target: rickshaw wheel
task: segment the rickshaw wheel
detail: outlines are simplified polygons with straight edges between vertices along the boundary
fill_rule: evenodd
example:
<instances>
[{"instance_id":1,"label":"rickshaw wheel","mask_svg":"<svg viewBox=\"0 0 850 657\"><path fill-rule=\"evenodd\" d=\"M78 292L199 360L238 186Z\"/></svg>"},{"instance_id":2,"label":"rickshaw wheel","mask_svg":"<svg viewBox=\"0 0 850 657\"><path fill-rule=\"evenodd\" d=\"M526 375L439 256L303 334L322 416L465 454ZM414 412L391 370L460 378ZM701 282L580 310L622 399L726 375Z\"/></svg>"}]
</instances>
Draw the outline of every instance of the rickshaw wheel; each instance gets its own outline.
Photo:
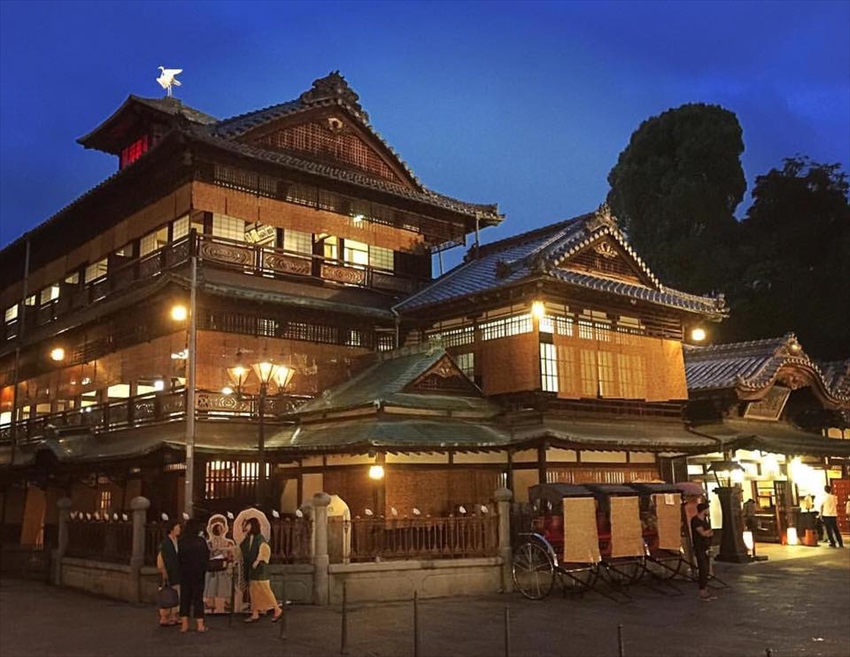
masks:
<instances>
[{"instance_id":1,"label":"rickshaw wheel","mask_svg":"<svg viewBox=\"0 0 850 657\"><path fill-rule=\"evenodd\" d=\"M551 592L555 579L554 563L548 552L543 546L536 542L529 541L519 546L513 555L512 573L514 584L524 597L534 600L544 599Z\"/></svg>"}]
</instances>

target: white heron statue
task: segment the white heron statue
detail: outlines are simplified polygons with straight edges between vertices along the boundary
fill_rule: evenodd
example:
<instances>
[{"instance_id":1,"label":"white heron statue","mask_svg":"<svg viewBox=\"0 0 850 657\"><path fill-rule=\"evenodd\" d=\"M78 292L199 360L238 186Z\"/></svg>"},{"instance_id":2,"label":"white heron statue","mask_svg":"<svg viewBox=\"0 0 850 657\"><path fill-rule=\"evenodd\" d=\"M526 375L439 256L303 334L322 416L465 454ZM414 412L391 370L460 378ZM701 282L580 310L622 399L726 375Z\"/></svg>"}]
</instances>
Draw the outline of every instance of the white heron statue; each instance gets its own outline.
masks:
<instances>
[{"instance_id":1,"label":"white heron statue","mask_svg":"<svg viewBox=\"0 0 850 657\"><path fill-rule=\"evenodd\" d=\"M167 69L162 66L158 66L159 70L161 71L160 75L156 80L162 88L166 90L168 97L172 96L172 86L181 86L180 81L176 79L176 75L182 73L183 69Z\"/></svg>"}]
</instances>

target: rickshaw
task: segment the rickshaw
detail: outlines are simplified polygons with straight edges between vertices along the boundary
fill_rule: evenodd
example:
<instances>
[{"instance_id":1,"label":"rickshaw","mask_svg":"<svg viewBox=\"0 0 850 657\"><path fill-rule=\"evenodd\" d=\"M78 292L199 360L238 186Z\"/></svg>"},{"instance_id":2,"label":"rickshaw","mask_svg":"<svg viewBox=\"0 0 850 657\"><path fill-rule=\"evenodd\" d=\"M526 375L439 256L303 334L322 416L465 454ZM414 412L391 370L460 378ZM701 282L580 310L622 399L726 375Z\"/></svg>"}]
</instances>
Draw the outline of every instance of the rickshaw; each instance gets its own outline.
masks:
<instances>
[{"instance_id":1,"label":"rickshaw","mask_svg":"<svg viewBox=\"0 0 850 657\"><path fill-rule=\"evenodd\" d=\"M645 546L645 570L654 578L660 580L670 580L678 576L690 578L688 568L690 564L683 547L682 532L684 525L684 510L682 506L683 489L681 485L666 483L646 482L626 484L638 493L640 501L640 515Z\"/></svg>"},{"instance_id":2,"label":"rickshaw","mask_svg":"<svg viewBox=\"0 0 850 657\"><path fill-rule=\"evenodd\" d=\"M535 600L546 598L557 581L563 592L580 593L593 589L601 573L602 555L600 549L600 525L603 521L597 500L598 494L583 485L548 483L529 487L529 498L534 514L529 532L520 533L523 542L514 549L512 568L514 584L524 597ZM613 597L602 591L602 595Z\"/></svg>"}]
</instances>

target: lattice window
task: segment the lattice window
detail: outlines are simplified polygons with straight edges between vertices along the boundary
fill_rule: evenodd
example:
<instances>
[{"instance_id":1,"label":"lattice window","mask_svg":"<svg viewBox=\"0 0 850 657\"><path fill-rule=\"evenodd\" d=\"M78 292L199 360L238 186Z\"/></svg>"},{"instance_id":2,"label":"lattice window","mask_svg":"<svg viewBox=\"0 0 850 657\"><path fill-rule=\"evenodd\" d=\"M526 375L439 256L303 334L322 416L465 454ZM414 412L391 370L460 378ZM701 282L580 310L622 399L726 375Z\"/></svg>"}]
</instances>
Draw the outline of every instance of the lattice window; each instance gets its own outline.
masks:
<instances>
[{"instance_id":1,"label":"lattice window","mask_svg":"<svg viewBox=\"0 0 850 657\"><path fill-rule=\"evenodd\" d=\"M189 234L190 226L189 216L186 215L175 220L172 224L172 240L176 241L183 237L187 236Z\"/></svg>"},{"instance_id":2,"label":"lattice window","mask_svg":"<svg viewBox=\"0 0 850 657\"><path fill-rule=\"evenodd\" d=\"M580 366L581 394L586 397L597 397L599 389L598 382L598 372L596 360L596 354L594 350L580 349Z\"/></svg>"},{"instance_id":3,"label":"lattice window","mask_svg":"<svg viewBox=\"0 0 850 657\"><path fill-rule=\"evenodd\" d=\"M86 267L84 281L88 283L107 274L107 260L105 258Z\"/></svg>"},{"instance_id":4,"label":"lattice window","mask_svg":"<svg viewBox=\"0 0 850 657\"><path fill-rule=\"evenodd\" d=\"M166 245L168 241L168 232L166 226L159 229L142 237L140 244L140 256L144 256L154 252Z\"/></svg>"},{"instance_id":5,"label":"lattice window","mask_svg":"<svg viewBox=\"0 0 850 657\"><path fill-rule=\"evenodd\" d=\"M485 322L480 325L481 337L482 341L486 341L506 337L528 333L532 331L532 319L530 314L512 316L506 318Z\"/></svg>"},{"instance_id":6,"label":"lattice window","mask_svg":"<svg viewBox=\"0 0 850 657\"><path fill-rule=\"evenodd\" d=\"M244 220L220 214L213 214L212 231L213 236L241 242L245 242L245 227L246 223Z\"/></svg>"},{"instance_id":7,"label":"lattice window","mask_svg":"<svg viewBox=\"0 0 850 657\"><path fill-rule=\"evenodd\" d=\"M98 501L98 511L102 514L106 514L108 515L111 509L112 501L112 492L109 490L101 490L99 494Z\"/></svg>"},{"instance_id":8,"label":"lattice window","mask_svg":"<svg viewBox=\"0 0 850 657\"><path fill-rule=\"evenodd\" d=\"M393 334L389 334L379 333L377 336L377 347L378 351L392 351L395 347L395 338Z\"/></svg>"},{"instance_id":9,"label":"lattice window","mask_svg":"<svg viewBox=\"0 0 850 657\"><path fill-rule=\"evenodd\" d=\"M546 343L540 343L540 358L541 386L543 391L557 393L559 389L557 354L557 349L554 344Z\"/></svg>"},{"instance_id":10,"label":"lattice window","mask_svg":"<svg viewBox=\"0 0 850 657\"><path fill-rule=\"evenodd\" d=\"M301 151L317 156L342 162L394 182L400 182L396 175L370 147L353 133L332 133L326 126L312 123L289 127L265 136L258 141L275 149Z\"/></svg>"},{"instance_id":11,"label":"lattice window","mask_svg":"<svg viewBox=\"0 0 850 657\"><path fill-rule=\"evenodd\" d=\"M439 331L429 333L428 335L440 337L445 348L472 344L474 341L474 329L471 325L458 328Z\"/></svg>"},{"instance_id":12,"label":"lattice window","mask_svg":"<svg viewBox=\"0 0 850 657\"><path fill-rule=\"evenodd\" d=\"M394 270L394 251L390 249L374 246L369 246L369 265L372 267L392 271Z\"/></svg>"},{"instance_id":13,"label":"lattice window","mask_svg":"<svg viewBox=\"0 0 850 657\"><path fill-rule=\"evenodd\" d=\"M252 496L258 481L259 465L255 463L236 461L209 461L206 466L204 486L207 499L226 499ZM266 480L270 477L270 464L266 463Z\"/></svg>"},{"instance_id":14,"label":"lattice window","mask_svg":"<svg viewBox=\"0 0 850 657\"><path fill-rule=\"evenodd\" d=\"M459 369L467 376L471 379L474 379L474 352L468 352L454 355L454 359Z\"/></svg>"},{"instance_id":15,"label":"lattice window","mask_svg":"<svg viewBox=\"0 0 850 657\"><path fill-rule=\"evenodd\" d=\"M605 351L598 351L597 355L599 387L599 395L606 397L618 396L614 372L613 354Z\"/></svg>"},{"instance_id":16,"label":"lattice window","mask_svg":"<svg viewBox=\"0 0 850 657\"><path fill-rule=\"evenodd\" d=\"M146 134L122 150L120 156L120 164L119 168L121 169L139 159L149 148L149 140Z\"/></svg>"},{"instance_id":17,"label":"lattice window","mask_svg":"<svg viewBox=\"0 0 850 657\"><path fill-rule=\"evenodd\" d=\"M284 229L284 250L307 255L312 255L312 234L310 233L288 229Z\"/></svg>"},{"instance_id":18,"label":"lattice window","mask_svg":"<svg viewBox=\"0 0 850 657\"><path fill-rule=\"evenodd\" d=\"M43 305L52 301L59 298L60 292L60 287L58 283L56 283L45 288L41 291L40 298L40 304Z\"/></svg>"},{"instance_id":19,"label":"lattice window","mask_svg":"<svg viewBox=\"0 0 850 657\"><path fill-rule=\"evenodd\" d=\"M622 397L630 399L643 399L646 397L645 374L645 358L638 354L617 354L617 370L620 386L620 393Z\"/></svg>"}]
</instances>

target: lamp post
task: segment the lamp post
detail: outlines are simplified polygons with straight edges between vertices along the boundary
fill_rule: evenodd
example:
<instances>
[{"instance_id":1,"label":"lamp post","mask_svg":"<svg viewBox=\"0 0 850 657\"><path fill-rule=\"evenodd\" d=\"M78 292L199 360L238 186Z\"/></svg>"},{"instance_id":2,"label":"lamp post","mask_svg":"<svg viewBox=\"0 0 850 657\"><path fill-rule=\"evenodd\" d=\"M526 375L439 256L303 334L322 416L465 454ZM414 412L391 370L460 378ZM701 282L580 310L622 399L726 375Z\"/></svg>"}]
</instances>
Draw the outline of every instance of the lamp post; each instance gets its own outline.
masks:
<instances>
[{"instance_id":1,"label":"lamp post","mask_svg":"<svg viewBox=\"0 0 850 657\"><path fill-rule=\"evenodd\" d=\"M185 356L186 361L185 410L186 421L185 426L185 447L186 455L185 460L184 495L184 513L191 518L194 513L194 470L196 371L196 299L197 277L197 259L194 253L194 242L190 241L192 252L190 259L191 274L190 281L190 301L188 309L181 305L176 306L171 309L171 318L176 321L188 321L187 330L187 346Z\"/></svg>"},{"instance_id":2,"label":"lamp post","mask_svg":"<svg viewBox=\"0 0 850 657\"><path fill-rule=\"evenodd\" d=\"M228 373L232 382L237 388L237 394L241 395L242 387L248 380L252 370L259 382L258 405L257 409L258 419L258 475L256 491L256 502L258 506L262 506L266 500L265 486L266 482L265 433L265 409L269 386L273 382L277 385L278 392L283 391L294 373L293 369L285 366L276 364L269 360L265 360L251 364L250 368L238 363L234 367L228 368ZM240 354L236 354L238 359Z\"/></svg>"},{"instance_id":3,"label":"lamp post","mask_svg":"<svg viewBox=\"0 0 850 657\"><path fill-rule=\"evenodd\" d=\"M722 525L721 541L719 551L716 560L720 561L740 563L749 561L748 551L743 539L741 487L737 485L732 485L733 481L743 474L743 467L735 461L728 460L715 462L708 467L713 472L718 485L714 492L718 497L721 505ZM719 479L724 478L723 482Z\"/></svg>"}]
</instances>

